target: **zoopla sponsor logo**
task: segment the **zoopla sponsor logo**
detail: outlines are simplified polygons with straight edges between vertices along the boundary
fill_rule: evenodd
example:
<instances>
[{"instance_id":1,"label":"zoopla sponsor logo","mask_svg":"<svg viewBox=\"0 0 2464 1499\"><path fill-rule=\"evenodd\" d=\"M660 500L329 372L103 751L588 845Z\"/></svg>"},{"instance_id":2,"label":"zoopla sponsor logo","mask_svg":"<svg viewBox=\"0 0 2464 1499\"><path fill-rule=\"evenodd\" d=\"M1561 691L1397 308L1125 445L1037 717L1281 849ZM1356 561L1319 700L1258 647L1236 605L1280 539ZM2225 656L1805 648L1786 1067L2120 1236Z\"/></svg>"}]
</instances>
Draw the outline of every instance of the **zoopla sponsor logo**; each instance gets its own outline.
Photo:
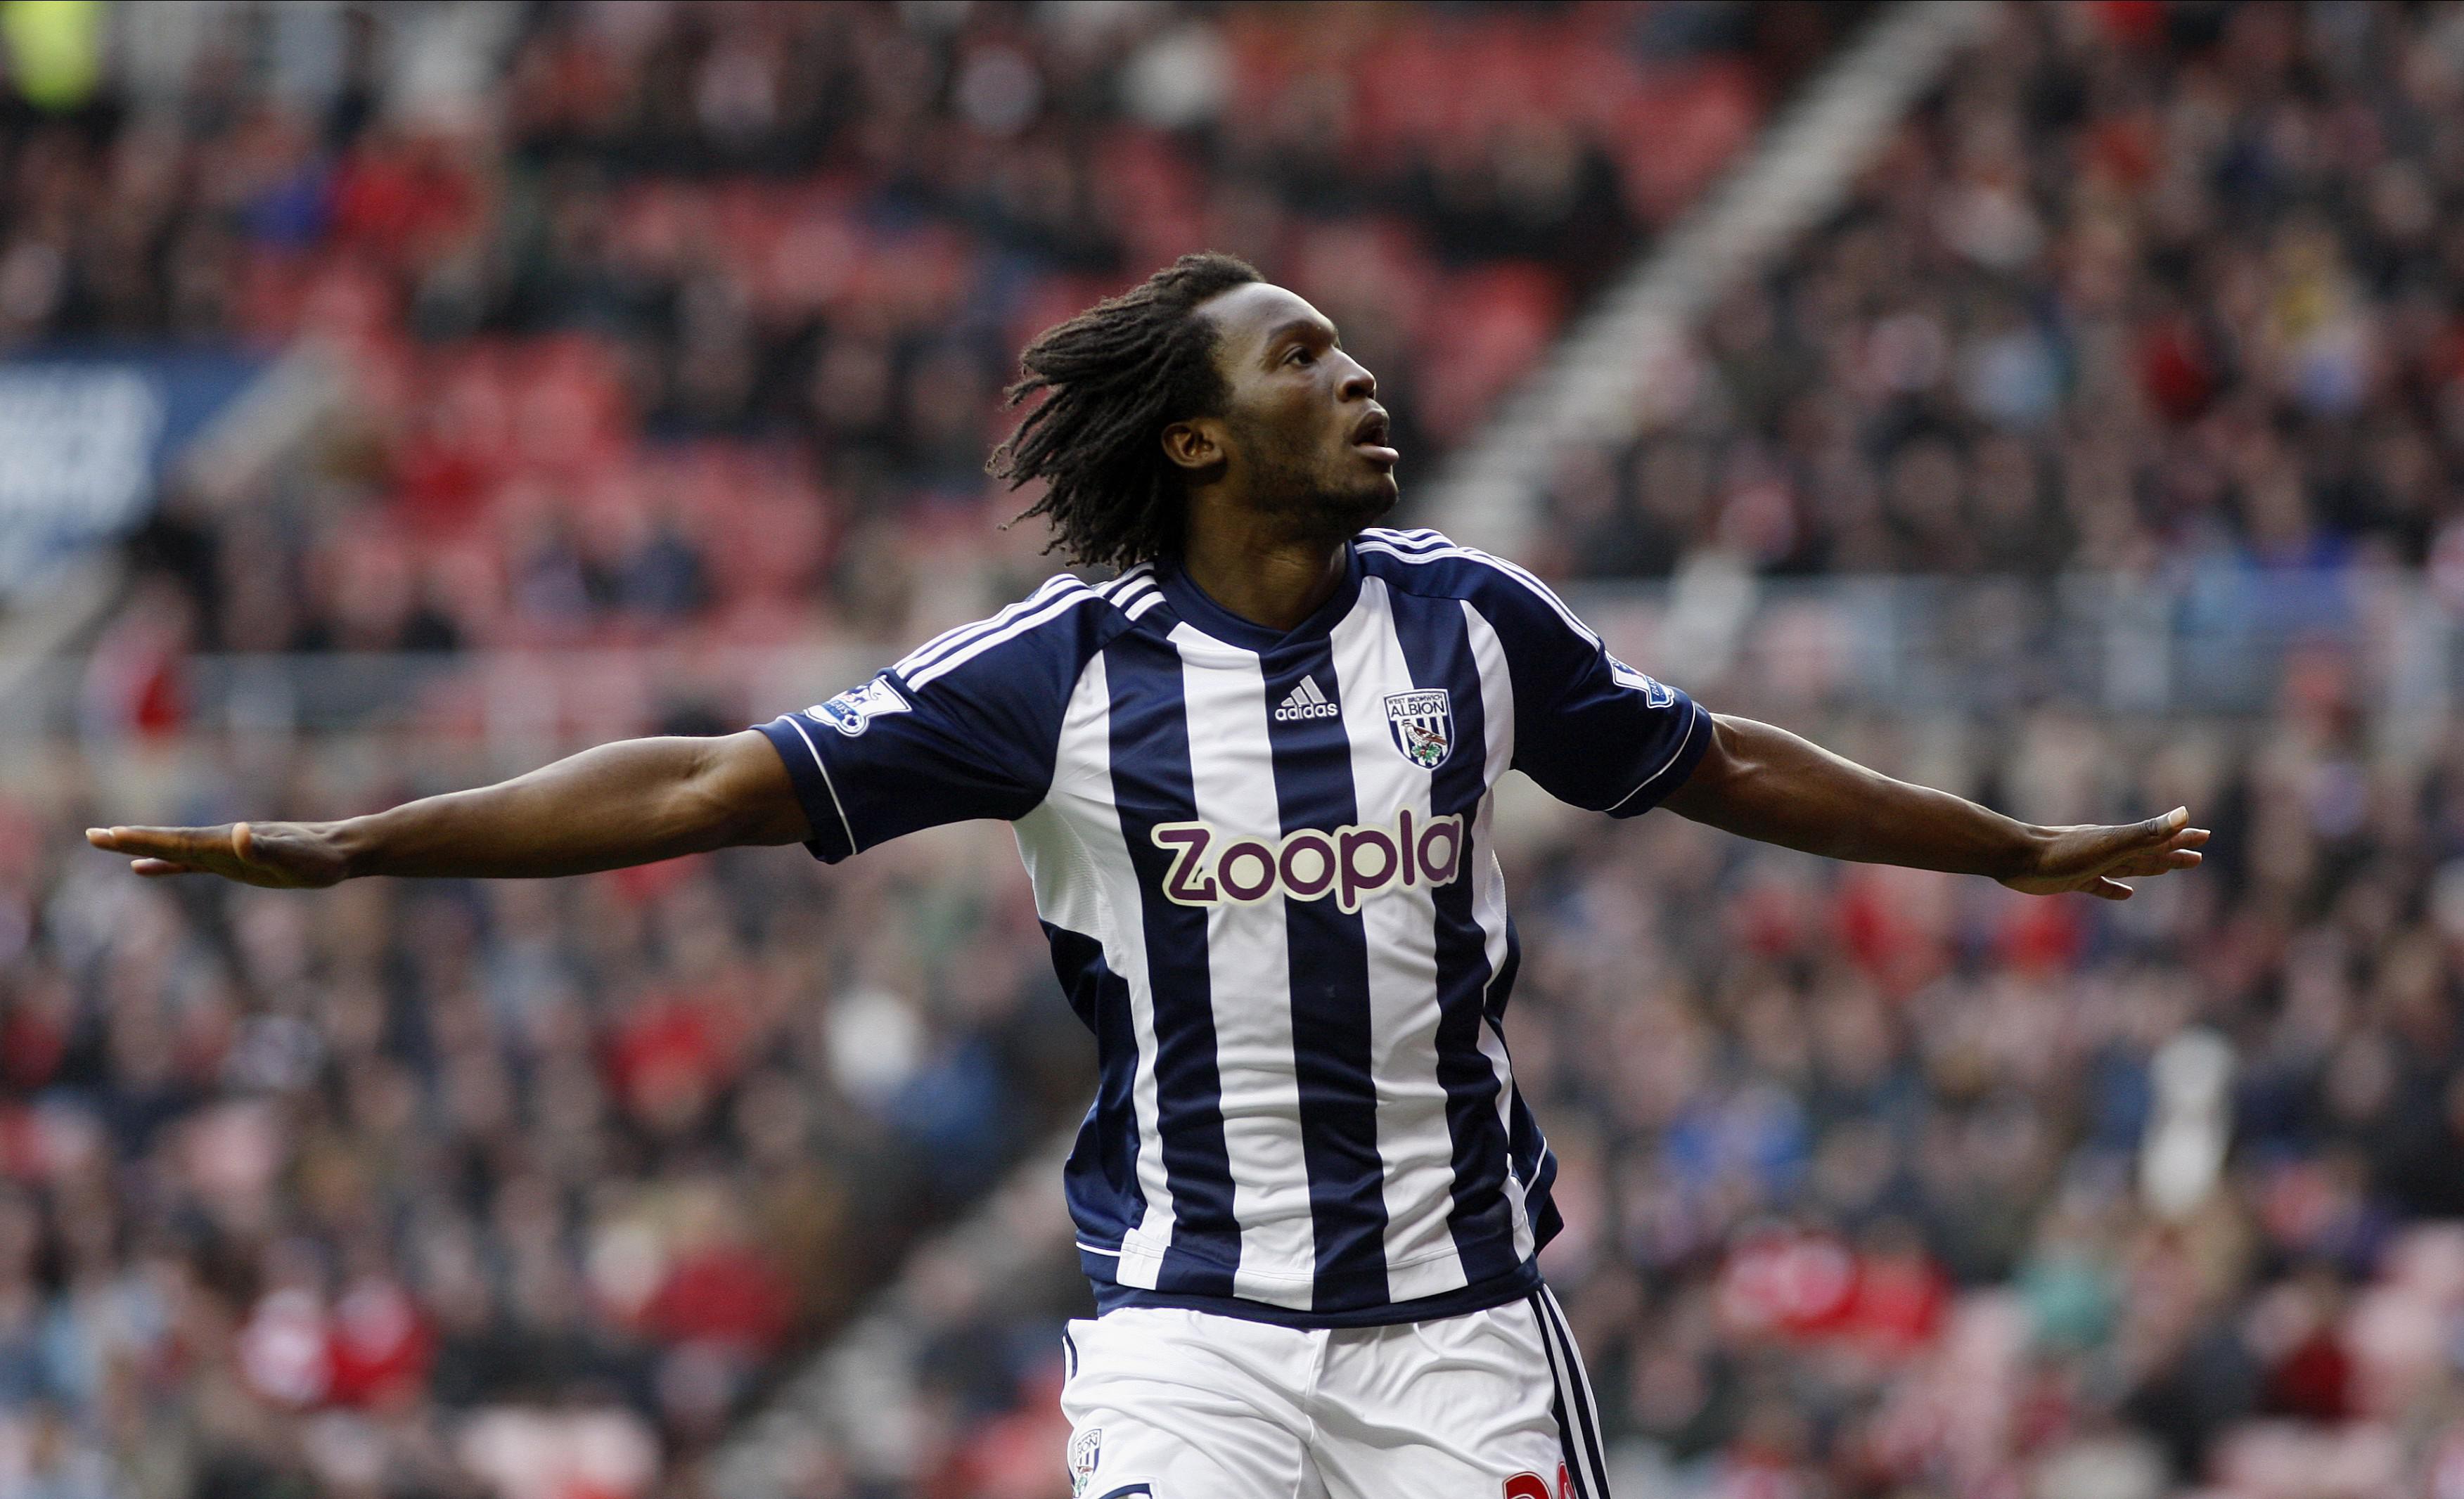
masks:
<instances>
[{"instance_id":1,"label":"zoopla sponsor logo","mask_svg":"<svg viewBox=\"0 0 2464 1499\"><path fill-rule=\"evenodd\" d=\"M1251 904L1279 895L1307 901L1333 896L1346 914L1356 911L1364 898L1380 891L1423 885L1435 889L1453 883L1460 871L1464 834L1462 815L1421 820L1406 809L1393 828L1347 826L1331 830L1302 829L1273 842L1247 838L1225 841L1220 828L1199 821L1157 825L1151 833L1154 844L1175 855L1163 885L1168 899L1185 906L1208 907L1225 903Z\"/></svg>"}]
</instances>

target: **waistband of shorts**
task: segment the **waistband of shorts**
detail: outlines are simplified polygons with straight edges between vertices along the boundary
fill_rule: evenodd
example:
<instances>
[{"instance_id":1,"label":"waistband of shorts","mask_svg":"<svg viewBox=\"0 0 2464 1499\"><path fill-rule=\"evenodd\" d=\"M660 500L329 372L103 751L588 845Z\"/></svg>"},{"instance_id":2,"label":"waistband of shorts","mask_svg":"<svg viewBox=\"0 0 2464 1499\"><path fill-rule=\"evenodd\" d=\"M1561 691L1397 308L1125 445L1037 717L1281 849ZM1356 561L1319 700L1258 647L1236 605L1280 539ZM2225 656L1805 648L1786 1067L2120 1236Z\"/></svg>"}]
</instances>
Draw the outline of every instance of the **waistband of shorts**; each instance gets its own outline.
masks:
<instances>
[{"instance_id":1,"label":"waistband of shorts","mask_svg":"<svg viewBox=\"0 0 2464 1499\"><path fill-rule=\"evenodd\" d=\"M1485 1311L1529 1295L1543 1285L1535 1257L1504 1275L1440 1294L1362 1308L1330 1311L1293 1309L1240 1297L1195 1294L1130 1287L1089 1274L1099 1316L1127 1308L1166 1308L1195 1311L1301 1330L1347 1329L1431 1321Z\"/></svg>"}]
</instances>

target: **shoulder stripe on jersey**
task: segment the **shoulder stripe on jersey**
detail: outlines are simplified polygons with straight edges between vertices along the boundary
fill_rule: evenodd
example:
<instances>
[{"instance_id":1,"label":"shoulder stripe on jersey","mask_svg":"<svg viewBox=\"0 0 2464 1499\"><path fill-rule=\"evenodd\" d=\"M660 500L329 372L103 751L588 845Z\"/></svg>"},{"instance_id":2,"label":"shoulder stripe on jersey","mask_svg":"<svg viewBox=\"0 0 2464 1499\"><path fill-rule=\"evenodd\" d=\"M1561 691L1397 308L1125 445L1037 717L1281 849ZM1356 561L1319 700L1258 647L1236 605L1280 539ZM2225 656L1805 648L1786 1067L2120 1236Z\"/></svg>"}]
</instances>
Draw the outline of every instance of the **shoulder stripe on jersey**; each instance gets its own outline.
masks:
<instances>
[{"instance_id":1,"label":"shoulder stripe on jersey","mask_svg":"<svg viewBox=\"0 0 2464 1499\"><path fill-rule=\"evenodd\" d=\"M981 633L999 628L1024 612L1038 606L1058 592L1082 584L1070 575L1057 574L1041 584L1028 596L1010 605L991 617L963 624L943 631L909 652L897 665L901 671L929 665L932 659Z\"/></svg>"},{"instance_id":2,"label":"shoulder stripe on jersey","mask_svg":"<svg viewBox=\"0 0 2464 1499\"><path fill-rule=\"evenodd\" d=\"M1135 565L1115 578L1094 588L1097 593L1111 599L1116 603L1141 580L1149 577L1153 571L1152 564L1143 562Z\"/></svg>"},{"instance_id":3,"label":"shoulder stripe on jersey","mask_svg":"<svg viewBox=\"0 0 2464 1499\"><path fill-rule=\"evenodd\" d=\"M1160 594L1160 588L1150 579L1142 579L1133 584L1109 596L1107 601L1125 611L1133 604L1149 596Z\"/></svg>"},{"instance_id":4,"label":"shoulder stripe on jersey","mask_svg":"<svg viewBox=\"0 0 2464 1499\"><path fill-rule=\"evenodd\" d=\"M789 714L784 718L803 741L830 793L834 808L838 811L847 835L849 852L861 851L855 835L825 762L818 753L818 749L799 720L800 715Z\"/></svg>"},{"instance_id":5,"label":"shoulder stripe on jersey","mask_svg":"<svg viewBox=\"0 0 2464 1499\"><path fill-rule=\"evenodd\" d=\"M1487 553L1450 544L1416 553L1383 541L1357 541L1357 549L1390 555L1407 562L1419 563L1442 560L1462 560L1483 564L1512 578L1548 604L1569 628L1594 647L1600 644L1599 638L1570 610L1546 584L1517 565Z\"/></svg>"},{"instance_id":6,"label":"shoulder stripe on jersey","mask_svg":"<svg viewBox=\"0 0 2464 1499\"><path fill-rule=\"evenodd\" d=\"M1056 574L1024 599L1011 605L990 619L964 624L936 635L897 661L892 669L905 676L933 664L937 658L986 633L1003 628L1027 611L1042 606L1057 593L1085 588L1083 582L1068 574Z\"/></svg>"},{"instance_id":7,"label":"shoulder stripe on jersey","mask_svg":"<svg viewBox=\"0 0 2464 1499\"><path fill-rule=\"evenodd\" d=\"M1454 544L1440 533L1426 530L1411 531L1383 530L1364 533L1361 540L1380 545L1419 550Z\"/></svg>"},{"instance_id":8,"label":"shoulder stripe on jersey","mask_svg":"<svg viewBox=\"0 0 2464 1499\"><path fill-rule=\"evenodd\" d=\"M938 673L930 670L970 645L1023 623L1027 612L1042 609L1058 596L1079 590L1120 606L1155 589L1151 565L1142 563L1130 571L1092 589L1072 575L1057 574L1029 595L989 619L957 627L932 638L900 659L892 669L917 687ZM1038 618L1050 618L1048 609Z\"/></svg>"},{"instance_id":9,"label":"shoulder stripe on jersey","mask_svg":"<svg viewBox=\"0 0 2464 1499\"><path fill-rule=\"evenodd\" d=\"M1159 586L1144 594L1124 611L1128 619L1134 622L1151 609L1165 602L1165 596Z\"/></svg>"},{"instance_id":10,"label":"shoulder stripe on jersey","mask_svg":"<svg viewBox=\"0 0 2464 1499\"><path fill-rule=\"evenodd\" d=\"M1703 720L1708 716L1700 704L1695 703L1685 730L1662 762L1606 811L1612 813L1632 800L1656 781L1681 759L1693 738Z\"/></svg>"},{"instance_id":11,"label":"shoulder stripe on jersey","mask_svg":"<svg viewBox=\"0 0 2464 1499\"><path fill-rule=\"evenodd\" d=\"M989 634L980 635L918 671L904 673L910 685L919 690L975 657L1026 632L1076 606L1099 598L1093 591L1081 586L1066 591L1042 607Z\"/></svg>"}]
</instances>

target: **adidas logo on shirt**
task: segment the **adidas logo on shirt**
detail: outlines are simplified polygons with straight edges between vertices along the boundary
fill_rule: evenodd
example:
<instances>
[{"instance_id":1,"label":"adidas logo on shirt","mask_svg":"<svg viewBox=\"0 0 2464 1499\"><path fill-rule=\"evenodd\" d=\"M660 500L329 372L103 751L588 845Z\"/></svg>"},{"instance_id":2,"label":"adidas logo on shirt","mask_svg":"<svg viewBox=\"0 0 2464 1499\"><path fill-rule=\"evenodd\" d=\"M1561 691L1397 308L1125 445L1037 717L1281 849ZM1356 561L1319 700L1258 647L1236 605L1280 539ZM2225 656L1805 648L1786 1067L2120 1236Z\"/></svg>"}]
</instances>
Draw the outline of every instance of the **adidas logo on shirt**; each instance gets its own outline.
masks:
<instances>
[{"instance_id":1,"label":"adidas logo on shirt","mask_svg":"<svg viewBox=\"0 0 2464 1499\"><path fill-rule=\"evenodd\" d=\"M1273 716L1275 720L1286 722L1339 716L1339 708L1321 692L1311 677L1305 676L1275 711Z\"/></svg>"}]
</instances>

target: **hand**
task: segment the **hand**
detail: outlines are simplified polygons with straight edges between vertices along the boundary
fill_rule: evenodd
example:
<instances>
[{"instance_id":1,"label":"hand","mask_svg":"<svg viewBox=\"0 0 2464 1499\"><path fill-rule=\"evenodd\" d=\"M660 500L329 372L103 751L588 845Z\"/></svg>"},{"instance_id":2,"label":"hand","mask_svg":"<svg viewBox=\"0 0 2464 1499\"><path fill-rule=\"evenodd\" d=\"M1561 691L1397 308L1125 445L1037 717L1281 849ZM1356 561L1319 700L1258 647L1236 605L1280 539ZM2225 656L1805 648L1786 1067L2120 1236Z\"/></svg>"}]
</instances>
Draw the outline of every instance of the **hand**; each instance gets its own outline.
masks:
<instances>
[{"instance_id":1,"label":"hand","mask_svg":"<svg viewBox=\"0 0 2464 1499\"><path fill-rule=\"evenodd\" d=\"M132 855L131 871L142 876L158 877L195 872L209 873L251 885L279 889L322 888L338 883L348 875L346 856L327 826L286 823L255 825L245 822L209 827L134 827L88 828L85 837L98 849Z\"/></svg>"},{"instance_id":2,"label":"hand","mask_svg":"<svg viewBox=\"0 0 2464 1499\"><path fill-rule=\"evenodd\" d=\"M2112 900L2129 899L2134 891L2121 878L2157 875L2199 865L2204 856L2196 850L2210 840L2210 830L2189 827L2189 810L2179 807L2163 816L2126 826L2082 826L2039 829L2043 836L2027 871L2000 878L2002 885L2026 893L2040 894L2079 892Z\"/></svg>"}]
</instances>

